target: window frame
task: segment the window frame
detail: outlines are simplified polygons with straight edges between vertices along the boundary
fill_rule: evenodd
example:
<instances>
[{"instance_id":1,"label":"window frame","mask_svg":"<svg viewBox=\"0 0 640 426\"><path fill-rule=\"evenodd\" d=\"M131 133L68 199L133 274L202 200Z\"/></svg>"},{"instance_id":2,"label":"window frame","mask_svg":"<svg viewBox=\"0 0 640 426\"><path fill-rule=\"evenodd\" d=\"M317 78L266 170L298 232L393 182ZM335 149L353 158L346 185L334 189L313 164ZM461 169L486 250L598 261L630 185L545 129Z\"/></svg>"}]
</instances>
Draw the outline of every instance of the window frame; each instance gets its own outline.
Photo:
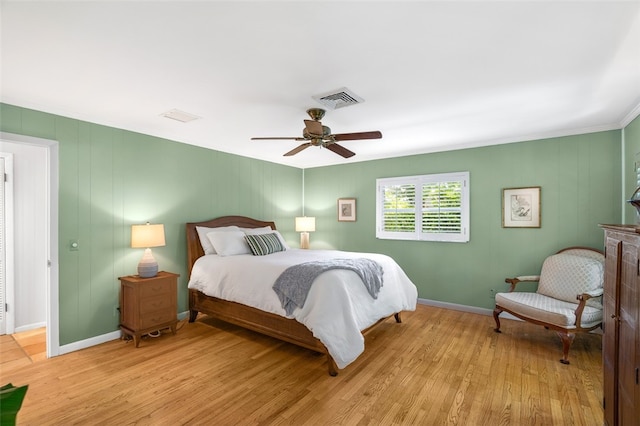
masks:
<instances>
[{"instance_id":1,"label":"window frame","mask_svg":"<svg viewBox=\"0 0 640 426\"><path fill-rule=\"evenodd\" d=\"M469 179L470 175L468 171L460 172L443 173L400 177L380 178L376 180L376 239L429 241L442 242L470 242L470 183ZM442 183L447 182L460 182L460 232L422 232L424 212L422 191L425 184ZM406 210L414 215L413 228L409 231L384 231L385 205L385 188L390 186L414 186L414 205Z\"/></svg>"}]
</instances>

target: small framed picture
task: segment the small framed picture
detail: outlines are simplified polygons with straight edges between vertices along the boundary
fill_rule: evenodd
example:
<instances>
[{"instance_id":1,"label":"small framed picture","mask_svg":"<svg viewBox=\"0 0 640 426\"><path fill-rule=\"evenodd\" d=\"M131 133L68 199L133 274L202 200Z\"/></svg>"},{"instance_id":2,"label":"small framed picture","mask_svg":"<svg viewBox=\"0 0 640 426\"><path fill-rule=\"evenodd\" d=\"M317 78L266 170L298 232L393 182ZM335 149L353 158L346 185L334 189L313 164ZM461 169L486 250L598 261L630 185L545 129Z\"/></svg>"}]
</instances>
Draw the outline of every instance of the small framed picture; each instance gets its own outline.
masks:
<instances>
[{"instance_id":1,"label":"small framed picture","mask_svg":"<svg viewBox=\"0 0 640 426\"><path fill-rule=\"evenodd\" d=\"M356 198L339 198L338 201L338 221L356 221Z\"/></svg>"},{"instance_id":2,"label":"small framed picture","mask_svg":"<svg viewBox=\"0 0 640 426\"><path fill-rule=\"evenodd\" d=\"M503 189L502 206L502 227L507 228L517 227L522 228L541 228L541 208L540 203L541 187L524 187L522 188L507 188Z\"/></svg>"}]
</instances>

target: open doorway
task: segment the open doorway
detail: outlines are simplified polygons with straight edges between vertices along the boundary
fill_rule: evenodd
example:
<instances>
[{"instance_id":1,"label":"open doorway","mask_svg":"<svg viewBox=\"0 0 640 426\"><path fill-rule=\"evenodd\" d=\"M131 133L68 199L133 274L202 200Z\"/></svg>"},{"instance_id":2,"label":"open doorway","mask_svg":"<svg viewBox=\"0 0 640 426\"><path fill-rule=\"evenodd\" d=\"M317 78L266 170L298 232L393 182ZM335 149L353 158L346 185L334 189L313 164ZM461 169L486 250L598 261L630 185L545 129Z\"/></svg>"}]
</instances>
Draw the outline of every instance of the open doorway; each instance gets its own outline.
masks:
<instances>
[{"instance_id":1,"label":"open doorway","mask_svg":"<svg viewBox=\"0 0 640 426\"><path fill-rule=\"evenodd\" d=\"M12 154L13 160L13 176L7 176L13 184L13 243L3 239L6 247L5 259L12 257L13 273L5 274L6 319L4 332L13 334L38 329L46 328L46 357L59 355L58 304L58 143L54 141L0 132L0 152ZM4 266L8 268L8 261Z\"/></svg>"}]
</instances>

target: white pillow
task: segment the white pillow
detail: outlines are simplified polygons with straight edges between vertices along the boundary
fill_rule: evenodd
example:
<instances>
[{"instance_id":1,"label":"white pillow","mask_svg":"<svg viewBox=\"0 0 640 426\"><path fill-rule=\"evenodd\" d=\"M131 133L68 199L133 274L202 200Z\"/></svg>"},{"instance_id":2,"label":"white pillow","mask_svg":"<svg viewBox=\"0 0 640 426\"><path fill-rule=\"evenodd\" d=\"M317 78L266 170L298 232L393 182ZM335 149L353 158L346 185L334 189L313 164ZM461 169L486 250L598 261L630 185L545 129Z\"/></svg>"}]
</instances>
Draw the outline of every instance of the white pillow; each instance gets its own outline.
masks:
<instances>
[{"instance_id":1,"label":"white pillow","mask_svg":"<svg viewBox=\"0 0 640 426\"><path fill-rule=\"evenodd\" d=\"M210 241L207 237L207 233L212 232L218 232L239 231L240 227L234 226L219 227L213 228L196 226L196 230L198 234L201 245L203 249L205 255L216 254L216 251Z\"/></svg>"},{"instance_id":2,"label":"white pillow","mask_svg":"<svg viewBox=\"0 0 640 426\"><path fill-rule=\"evenodd\" d=\"M246 228L240 227L239 229L244 232L248 235L258 235L268 233L270 233L274 231L270 226L264 226L266 227L252 228Z\"/></svg>"},{"instance_id":3,"label":"white pillow","mask_svg":"<svg viewBox=\"0 0 640 426\"><path fill-rule=\"evenodd\" d=\"M246 235L241 231L225 231L219 232L216 231L207 233L207 238L209 239L217 254L221 256L230 256L242 254L251 254L250 248L244 237Z\"/></svg>"},{"instance_id":4,"label":"white pillow","mask_svg":"<svg viewBox=\"0 0 640 426\"><path fill-rule=\"evenodd\" d=\"M268 226L265 227L257 228L239 228L247 235L261 235L265 234L276 233L277 236L285 251L290 249L290 248L279 231L275 230Z\"/></svg>"}]
</instances>

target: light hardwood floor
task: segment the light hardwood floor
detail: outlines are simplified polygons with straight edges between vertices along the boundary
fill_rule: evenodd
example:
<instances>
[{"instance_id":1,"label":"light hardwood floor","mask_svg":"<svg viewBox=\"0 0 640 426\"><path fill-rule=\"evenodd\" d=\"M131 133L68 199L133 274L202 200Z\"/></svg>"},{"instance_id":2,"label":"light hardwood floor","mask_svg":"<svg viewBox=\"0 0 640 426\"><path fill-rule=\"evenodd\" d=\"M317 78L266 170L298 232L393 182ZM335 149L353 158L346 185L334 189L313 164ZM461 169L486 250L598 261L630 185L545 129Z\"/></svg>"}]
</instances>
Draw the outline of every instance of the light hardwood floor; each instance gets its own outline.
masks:
<instances>
[{"instance_id":1,"label":"light hardwood floor","mask_svg":"<svg viewBox=\"0 0 640 426\"><path fill-rule=\"evenodd\" d=\"M577 335L570 354L571 365L560 364L561 344L555 333L523 322L503 320L501 335L493 331L494 323L491 317L419 305L417 311L404 313L402 325L389 319L367 336L365 353L336 377L327 375L325 356L202 316L194 323L181 323L177 335L164 334L159 338L145 338L137 349L130 343L118 340L17 368L1 369L2 383L29 384L29 389L18 417L18 425L81 424L202 425L317 425L322 424L371 425L603 425L601 335Z\"/></svg>"},{"instance_id":2,"label":"light hardwood floor","mask_svg":"<svg viewBox=\"0 0 640 426\"><path fill-rule=\"evenodd\" d=\"M8 371L46 359L46 328L39 328L10 335L0 335L0 371Z\"/></svg>"}]
</instances>

